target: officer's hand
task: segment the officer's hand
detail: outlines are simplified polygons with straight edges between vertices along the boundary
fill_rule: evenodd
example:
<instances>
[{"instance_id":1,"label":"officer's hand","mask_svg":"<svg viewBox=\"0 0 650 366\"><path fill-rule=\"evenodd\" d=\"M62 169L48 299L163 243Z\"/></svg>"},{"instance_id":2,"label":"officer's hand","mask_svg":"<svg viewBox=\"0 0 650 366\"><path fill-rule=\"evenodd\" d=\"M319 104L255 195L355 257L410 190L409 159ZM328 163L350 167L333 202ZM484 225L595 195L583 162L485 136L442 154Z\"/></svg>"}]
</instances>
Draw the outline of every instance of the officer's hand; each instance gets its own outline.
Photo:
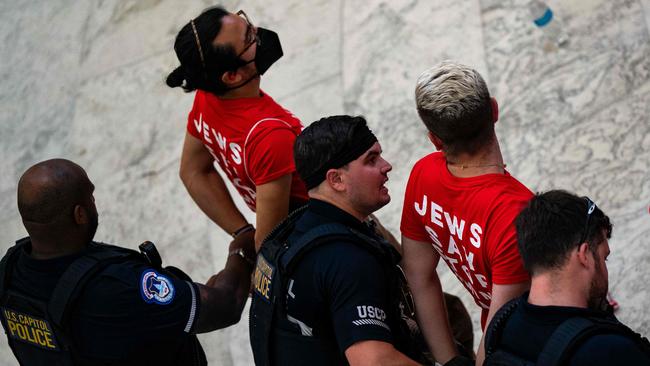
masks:
<instances>
[{"instance_id":1,"label":"officer's hand","mask_svg":"<svg viewBox=\"0 0 650 366\"><path fill-rule=\"evenodd\" d=\"M444 364L443 366L474 366L475 362L469 358L462 356L456 356Z\"/></svg>"},{"instance_id":2,"label":"officer's hand","mask_svg":"<svg viewBox=\"0 0 650 366\"><path fill-rule=\"evenodd\" d=\"M256 257L255 244L255 230L251 230L240 234L230 243L229 248L229 252L242 248L246 257L247 258L254 262Z\"/></svg>"}]
</instances>

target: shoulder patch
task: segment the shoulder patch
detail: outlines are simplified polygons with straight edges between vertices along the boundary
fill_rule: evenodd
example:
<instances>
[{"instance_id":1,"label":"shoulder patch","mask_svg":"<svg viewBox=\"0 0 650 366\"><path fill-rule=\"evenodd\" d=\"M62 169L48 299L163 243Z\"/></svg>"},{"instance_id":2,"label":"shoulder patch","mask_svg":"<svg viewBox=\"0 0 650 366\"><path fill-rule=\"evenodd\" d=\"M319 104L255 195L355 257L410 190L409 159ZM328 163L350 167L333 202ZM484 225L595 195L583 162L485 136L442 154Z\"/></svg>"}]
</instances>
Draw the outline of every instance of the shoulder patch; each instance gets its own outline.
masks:
<instances>
[{"instance_id":1,"label":"shoulder patch","mask_svg":"<svg viewBox=\"0 0 650 366\"><path fill-rule=\"evenodd\" d=\"M158 273L154 270L148 269L143 272L140 281L140 291L143 298L146 303L156 303L162 305L170 304L175 294L175 290L172 281L167 277Z\"/></svg>"}]
</instances>

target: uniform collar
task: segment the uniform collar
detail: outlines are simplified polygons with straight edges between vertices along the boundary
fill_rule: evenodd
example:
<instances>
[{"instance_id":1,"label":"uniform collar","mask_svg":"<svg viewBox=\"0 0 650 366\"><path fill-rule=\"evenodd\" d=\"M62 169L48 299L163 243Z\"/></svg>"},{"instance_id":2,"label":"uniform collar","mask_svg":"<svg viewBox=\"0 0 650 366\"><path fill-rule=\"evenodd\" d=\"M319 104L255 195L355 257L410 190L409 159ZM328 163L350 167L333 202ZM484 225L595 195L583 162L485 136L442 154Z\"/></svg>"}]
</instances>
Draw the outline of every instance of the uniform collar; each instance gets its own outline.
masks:
<instances>
[{"instance_id":1,"label":"uniform collar","mask_svg":"<svg viewBox=\"0 0 650 366\"><path fill-rule=\"evenodd\" d=\"M308 207L305 215L305 219L315 226L318 224L323 224L333 222L337 222L347 226L364 232L368 232L369 228L355 217L347 212L327 202L318 199L310 198L308 202Z\"/></svg>"},{"instance_id":2,"label":"uniform collar","mask_svg":"<svg viewBox=\"0 0 650 366\"><path fill-rule=\"evenodd\" d=\"M75 260L83 255L87 250L83 250L69 255L48 259L35 259L30 255L32 248L31 241L20 248L22 249L18 259L18 262L20 266L32 269L41 272L62 272Z\"/></svg>"},{"instance_id":3,"label":"uniform collar","mask_svg":"<svg viewBox=\"0 0 650 366\"><path fill-rule=\"evenodd\" d=\"M541 306L528 303L528 291L522 296L523 310L533 318L548 322L557 323L564 321L568 318L577 317L585 317L608 318L613 315L608 313L609 312L595 310L586 308L563 306Z\"/></svg>"}]
</instances>

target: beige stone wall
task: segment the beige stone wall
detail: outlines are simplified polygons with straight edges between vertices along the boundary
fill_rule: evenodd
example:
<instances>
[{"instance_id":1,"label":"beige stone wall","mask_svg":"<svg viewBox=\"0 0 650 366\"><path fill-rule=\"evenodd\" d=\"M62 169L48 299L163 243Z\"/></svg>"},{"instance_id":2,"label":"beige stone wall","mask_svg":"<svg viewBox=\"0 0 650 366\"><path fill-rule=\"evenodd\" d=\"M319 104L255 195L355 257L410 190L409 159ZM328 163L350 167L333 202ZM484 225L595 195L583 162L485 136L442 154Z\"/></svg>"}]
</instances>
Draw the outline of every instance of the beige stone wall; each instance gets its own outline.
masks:
<instances>
[{"instance_id":1,"label":"beige stone wall","mask_svg":"<svg viewBox=\"0 0 650 366\"><path fill-rule=\"evenodd\" d=\"M534 28L523 0L363 0L345 1L318 0L224 1L230 10L245 9L255 23L278 31L286 54L263 78L262 88L307 124L320 117L340 113L365 115L394 167L388 184L394 201L377 215L397 234L405 184L414 161L432 150L414 110L413 87L417 74L442 59L454 59L473 66L485 76L491 91L501 104L501 117L497 128L508 169L534 191L562 188L591 196L613 220L615 227L609 264L611 291L621 305L620 318L646 335L650 334L650 313L645 307L650 301L647 284L650 280L648 240L650 233L650 72L650 0L592 1L574 0L550 1L571 39L565 48L545 47L541 30ZM224 265L228 238L192 203L178 177L180 151L192 95L165 86L164 78L177 64L172 50L173 38L182 25L211 3L204 1L144 0L73 1L69 0L19 1L0 4L0 151L0 247L2 251L24 233L15 205L16 178L31 164L51 157L65 157L82 164L97 187L95 195L101 218L97 239L135 248L143 240L155 241L167 262L183 268L201 282ZM201 337L212 365L251 365L246 315L237 326ZM478 313L468 296L446 269L440 268L445 289L462 296L477 321ZM17 364L5 342L0 340L0 365Z\"/></svg>"}]
</instances>

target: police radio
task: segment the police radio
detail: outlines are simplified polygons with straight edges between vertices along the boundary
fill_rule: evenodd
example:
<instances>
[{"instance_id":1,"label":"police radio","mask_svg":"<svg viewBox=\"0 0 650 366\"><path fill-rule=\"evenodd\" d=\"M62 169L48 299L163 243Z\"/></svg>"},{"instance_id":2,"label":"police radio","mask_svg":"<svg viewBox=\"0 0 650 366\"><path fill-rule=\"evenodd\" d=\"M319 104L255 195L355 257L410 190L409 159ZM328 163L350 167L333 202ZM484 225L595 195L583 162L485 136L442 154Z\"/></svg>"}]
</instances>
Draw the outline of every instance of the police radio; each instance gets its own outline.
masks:
<instances>
[{"instance_id":1,"label":"police radio","mask_svg":"<svg viewBox=\"0 0 650 366\"><path fill-rule=\"evenodd\" d=\"M160 255L154 243L150 241L145 241L139 245L139 249L141 253L146 259L149 263L151 265L155 268L161 268L162 264L162 260Z\"/></svg>"}]
</instances>

